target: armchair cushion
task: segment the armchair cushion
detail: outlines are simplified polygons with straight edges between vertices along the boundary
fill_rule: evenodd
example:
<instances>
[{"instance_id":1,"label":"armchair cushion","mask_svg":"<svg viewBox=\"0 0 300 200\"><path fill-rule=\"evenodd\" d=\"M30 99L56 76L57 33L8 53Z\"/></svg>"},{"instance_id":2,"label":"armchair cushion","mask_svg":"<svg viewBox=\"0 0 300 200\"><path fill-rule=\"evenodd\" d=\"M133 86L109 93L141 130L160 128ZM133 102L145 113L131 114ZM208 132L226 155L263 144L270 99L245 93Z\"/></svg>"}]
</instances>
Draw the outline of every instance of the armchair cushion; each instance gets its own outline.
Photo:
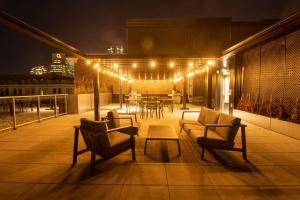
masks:
<instances>
[{"instance_id":1,"label":"armchair cushion","mask_svg":"<svg viewBox=\"0 0 300 200\"><path fill-rule=\"evenodd\" d=\"M209 129L208 130L207 137L205 143L206 141L206 146L214 148L229 148L233 147L234 143L225 139L217 133L216 132ZM204 145L203 144L204 138L204 130L196 130L194 129L190 131L190 137L200 146Z\"/></svg>"},{"instance_id":2,"label":"armchair cushion","mask_svg":"<svg viewBox=\"0 0 300 200\"><path fill-rule=\"evenodd\" d=\"M208 109L204 107L201 107L201 110L197 121L204 125L205 124L205 120L207 112Z\"/></svg>"},{"instance_id":3,"label":"armchair cushion","mask_svg":"<svg viewBox=\"0 0 300 200\"><path fill-rule=\"evenodd\" d=\"M200 122L198 121L190 120L180 119L179 122L180 127L181 127L186 124L191 124L200 125Z\"/></svg>"},{"instance_id":4,"label":"armchair cushion","mask_svg":"<svg viewBox=\"0 0 300 200\"><path fill-rule=\"evenodd\" d=\"M242 119L238 118L222 113L221 113L219 118L218 120L218 124L226 124L235 125L232 127L216 127L215 131L221 136L226 139L233 141L236 135L239 128L239 127L241 120Z\"/></svg>"},{"instance_id":5,"label":"armchair cushion","mask_svg":"<svg viewBox=\"0 0 300 200\"><path fill-rule=\"evenodd\" d=\"M111 131L108 135L108 137L110 144L111 147L115 147L115 146L124 142L126 142L130 139L130 135L116 131L112 132Z\"/></svg>"},{"instance_id":6,"label":"armchair cushion","mask_svg":"<svg viewBox=\"0 0 300 200\"><path fill-rule=\"evenodd\" d=\"M219 117L220 113L216 111L209 109L207 109L206 114L205 120L205 124L217 124ZM215 130L215 127L213 127L209 129L214 130Z\"/></svg>"},{"instance_id":7,"label":"armchair cushion","mask_svg":"<svg viewBox=\"0 0 300 200\"><path fill-rule=\"evenodd\" d=\"M120 127L120 121L119 119L115 119L115 118L119 118L119 115L116 110L110 110L110 112L109 110L107 114L108 120L112 121L110 123L111 127L109 128L115 128Z\"/></svg>"},{"instance_id":8,"label":"armchair cushion","mask_svg":"<svg viewBox=\"0 0 300 200\"><path fill-rule=\"evenodd\" d=\"M80 120L81 124L80 129L82 133L83 138L89 149L93 148L97 148L95 150L98 152L103 151L101 150L106 149L110 148L110 144L108 136L106 130L107 132L107 124L104 122L99 121L94 121L84 118L83 118Z\"/></svg>"},{"instance_id":9,"label":"armchair cushion","mask_svg":"<svg viewBox=\"0 0 300 200\"><path fill-rule=\"evenodd\" d=\"M200 130L204 131L204 126L202 126L199 122L198 126L197 124L184 124L183 129L185 132L185 133L189 134L189 130L195 130L193 129Z\"/></svg>"}]
</instances>

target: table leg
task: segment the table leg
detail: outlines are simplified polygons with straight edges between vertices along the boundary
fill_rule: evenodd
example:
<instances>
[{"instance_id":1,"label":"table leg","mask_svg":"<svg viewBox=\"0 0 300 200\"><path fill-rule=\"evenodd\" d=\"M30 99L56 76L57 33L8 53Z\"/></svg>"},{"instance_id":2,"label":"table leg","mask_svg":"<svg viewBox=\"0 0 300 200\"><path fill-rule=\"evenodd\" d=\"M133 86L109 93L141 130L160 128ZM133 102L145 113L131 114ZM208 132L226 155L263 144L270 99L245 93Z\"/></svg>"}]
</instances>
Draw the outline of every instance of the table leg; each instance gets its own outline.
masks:
<instances>
[{"instance_id":1,"label":"table leg","mask_svg":"<svg viewBox=\"0 0 300 200\"><path fill-rule=\"evenodd\" d=\"M146 137L146 139L144 149L144 156L146 154L147 142L148 141Z\"/></svg>"},{"instance_id":2,"label":"table leg","mask_svg":"<svg viewBox=\"0 0 300 200\"><path fill-rule=\"evenodd\" d=\"M179 139L177 140L178 148L179 155L181 155L181 151L180 146Z\"/></svg>"}]
</instances>

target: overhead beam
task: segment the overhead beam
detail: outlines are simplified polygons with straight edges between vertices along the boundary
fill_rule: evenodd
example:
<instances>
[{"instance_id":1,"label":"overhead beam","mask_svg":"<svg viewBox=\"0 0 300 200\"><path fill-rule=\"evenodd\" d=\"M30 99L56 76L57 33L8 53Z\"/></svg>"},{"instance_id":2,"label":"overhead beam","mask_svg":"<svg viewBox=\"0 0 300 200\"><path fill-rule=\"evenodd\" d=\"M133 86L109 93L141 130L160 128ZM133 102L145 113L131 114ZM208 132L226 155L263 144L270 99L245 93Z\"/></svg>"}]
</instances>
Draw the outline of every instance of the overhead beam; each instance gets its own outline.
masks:
<instances>
[{"instance_id":1,"label":"overhead beam","mask_svg":"<svg viewBox=\"0 0 300 200\"><path fill-rule=\"evenodd\" d=\"M37 28L32 26L21 20L1 10L0 11L0 24L2 24L16 30L33 38L40 41L52 46L63 51L67 53L69 53L76 57L80 59L86 60L86 56L80 51L74 47L43 31Z\"/></svg>"}]
</instances>

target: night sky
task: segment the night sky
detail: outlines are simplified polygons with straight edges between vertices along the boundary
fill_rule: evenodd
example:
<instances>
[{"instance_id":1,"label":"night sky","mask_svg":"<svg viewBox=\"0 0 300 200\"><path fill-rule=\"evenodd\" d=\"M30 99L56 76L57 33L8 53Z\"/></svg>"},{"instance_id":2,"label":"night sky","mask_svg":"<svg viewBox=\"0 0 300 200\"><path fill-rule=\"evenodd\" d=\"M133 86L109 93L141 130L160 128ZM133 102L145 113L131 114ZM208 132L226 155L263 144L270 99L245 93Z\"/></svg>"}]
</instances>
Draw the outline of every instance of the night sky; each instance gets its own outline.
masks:
<instances>
[{"instance_id":1,"label":"night sky","mask_svg":"<svg viewBox=\"0 0 300 200\"><path fill-rule=\"evenodd\" d=\"M265 19L279 19L288 15L300 9L300 0L122 0L72 0L0 0L0 9L5 11L42 30L49 33L62 40L76 47L85 53L106 53L106 49L111 45L126 45L126 20L132 18L189 18L212 17L230 17L234 20L245 21ZM30 68L37 65L48 65L51 58L51 53L57 50L6 27L0 24L0 74L27 74Z\"/></svg>"}]
</instances>

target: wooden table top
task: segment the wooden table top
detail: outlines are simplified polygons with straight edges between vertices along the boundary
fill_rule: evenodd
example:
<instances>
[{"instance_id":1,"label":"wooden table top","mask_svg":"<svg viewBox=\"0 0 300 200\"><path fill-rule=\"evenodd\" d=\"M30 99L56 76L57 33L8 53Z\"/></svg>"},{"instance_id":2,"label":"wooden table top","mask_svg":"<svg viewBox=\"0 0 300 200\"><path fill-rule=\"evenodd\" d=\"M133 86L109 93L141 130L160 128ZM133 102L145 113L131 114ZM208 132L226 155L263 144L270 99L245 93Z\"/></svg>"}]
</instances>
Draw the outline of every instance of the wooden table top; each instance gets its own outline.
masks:
<instances>
[{"instance_id":1,"label":"wooden table top","mask_svg":"<svg viewBox=\"0 0 300 200\"><path fill-rule=\"evenodd\" d=\"M174 139L178 140L178 136L175 130L172 126L166 125L150 125L148 129L148 132L147 139L155 139L162 140L166 139L166 140L170 139Z\"/></svg>"}]
</instances>

